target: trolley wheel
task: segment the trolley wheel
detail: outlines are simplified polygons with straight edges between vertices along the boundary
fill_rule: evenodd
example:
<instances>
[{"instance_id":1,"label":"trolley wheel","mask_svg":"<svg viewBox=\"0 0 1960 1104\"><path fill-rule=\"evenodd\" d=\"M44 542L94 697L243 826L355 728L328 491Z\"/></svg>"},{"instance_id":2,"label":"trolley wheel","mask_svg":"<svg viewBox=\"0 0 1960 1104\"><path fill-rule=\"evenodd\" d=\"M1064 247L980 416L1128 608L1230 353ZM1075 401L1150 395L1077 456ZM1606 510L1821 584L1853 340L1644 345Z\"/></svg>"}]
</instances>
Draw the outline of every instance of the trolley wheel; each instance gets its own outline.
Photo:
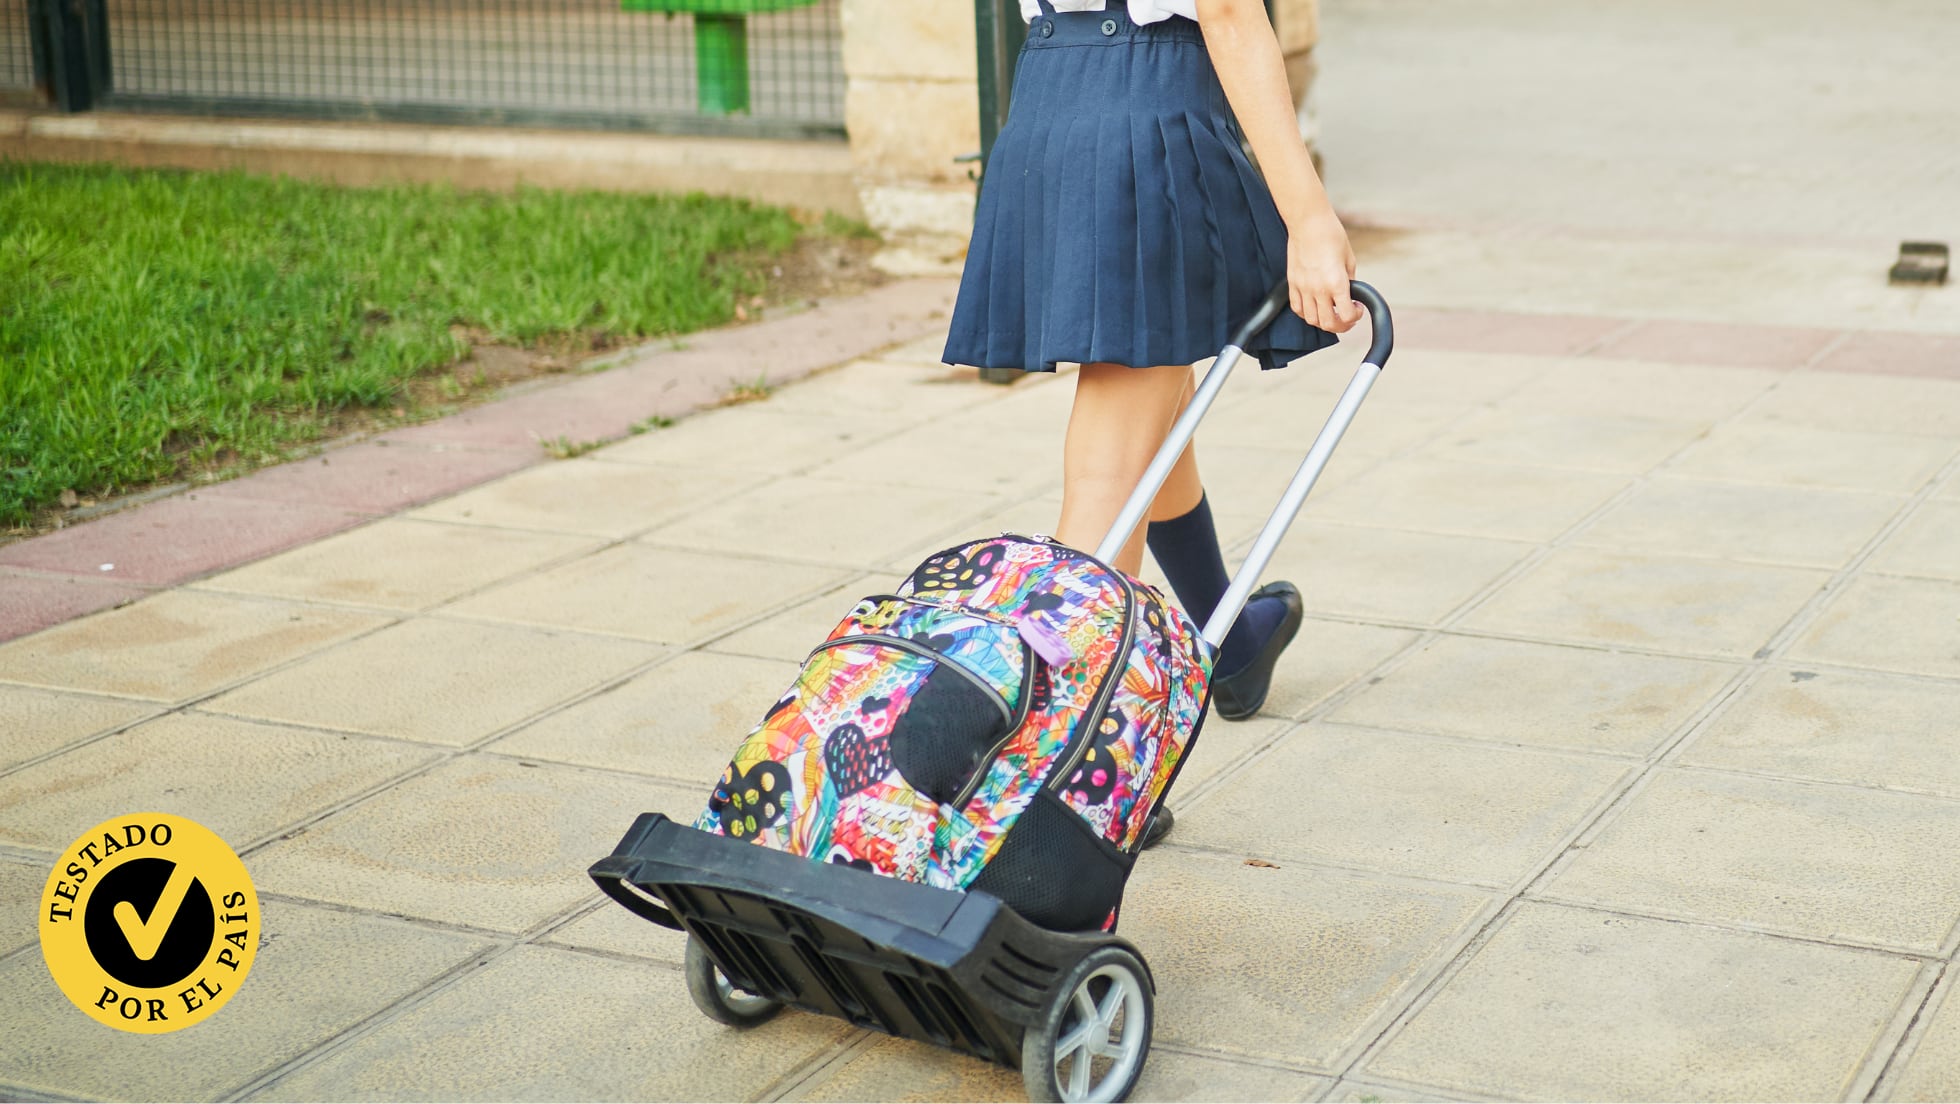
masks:
<instances>
[{"instance_id":1,"label":"trolley wheel","mask_svg":"<svg viewBox=\"0 0 1960 1104\"><path fill-rule=\"evenodd\" d=\"M770 1019L783 1008L779 1002L736 989L715 965L697 938L690 936L686 945L684 968L689 994L701 1012L715 1021L738 1028L752 1027Z\"/></svg>"},{"instance_id":2,"label":"trolley wheel","mask_svg":"<svg viewBox=\"0 0 1960 1104\"><path fill-rule=\"evenodd\" d=\"M1022 1067L1025 1089L1031 1101L1047 1104L1058 1102L1111 1102L1125 1100L1140 1076L1149 1047L1154 1016L1153 1000L1147 972L1137 955L1119 946L1107 946L1090 953L1074 966L1053 991L1039 1019L1025 1030Z\"/></svg>"}]
</instances>

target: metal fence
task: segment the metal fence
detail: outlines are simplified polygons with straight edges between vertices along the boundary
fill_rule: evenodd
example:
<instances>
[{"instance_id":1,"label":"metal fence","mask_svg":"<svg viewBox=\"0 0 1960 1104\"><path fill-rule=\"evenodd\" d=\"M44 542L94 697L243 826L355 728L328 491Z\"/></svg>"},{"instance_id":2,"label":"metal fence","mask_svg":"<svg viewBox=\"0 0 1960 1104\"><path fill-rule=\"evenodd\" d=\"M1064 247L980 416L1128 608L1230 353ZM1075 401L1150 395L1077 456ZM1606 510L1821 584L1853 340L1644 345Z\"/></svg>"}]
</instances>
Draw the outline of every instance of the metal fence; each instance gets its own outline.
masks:
<instances>
[{"instance_id":1,"label":"metal fence","mask_svg":"<svg viewBox=\"0 0 1960 1104\"><path fill-rule=\"evenodd\" d=\"M0 102L14 95L25 95L33 90L35 70L29 28L28 8L24 0L0 0Z\"/></svg>"},{"instance_id":2,"label":"metal fence","mask_svg":"<svg viewBox=\"0 0 1960 1104\"><path fill-rule=\"evenodd\" d=\"M101 26L83 30L104 40L105 73L94 74L96 106L226 114L797 135L841 135L844 85L838 0L556 0L93 0L0 0L0 59L25 46L26 10L58 6L84 10L99 4Z\"/></svg>"}]
</instances>

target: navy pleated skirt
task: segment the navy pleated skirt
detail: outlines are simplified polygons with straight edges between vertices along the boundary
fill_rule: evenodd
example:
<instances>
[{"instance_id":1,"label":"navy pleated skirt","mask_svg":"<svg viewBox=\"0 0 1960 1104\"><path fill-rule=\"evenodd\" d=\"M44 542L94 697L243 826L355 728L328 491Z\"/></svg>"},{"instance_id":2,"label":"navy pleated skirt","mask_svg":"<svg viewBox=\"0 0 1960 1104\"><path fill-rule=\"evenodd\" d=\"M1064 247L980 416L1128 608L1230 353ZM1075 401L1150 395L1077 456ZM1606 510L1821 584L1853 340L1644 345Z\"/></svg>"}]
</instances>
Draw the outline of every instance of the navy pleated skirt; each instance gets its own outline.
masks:
<instances>
[{"instance_id":1,"label":"navy pleated skirt","mask_svg":"<svg viewBox=\"0 0 1960 1104\"><path fill-rule=\"evenodd\" d=\"M1217 353L1285 272L1288 236L1270 193L1242 150L1240 135L1196 23L1179 17L1139 27L1116 2L1109 11L1045 14L1033 23L1014 80L1009 116L990 155L943 360L977 367L1053 371L1059 362L1108 363L1139 367L1193 363ZM1246 350L1269 369L1335 343L1337 339L1287 311Z\"/></svg>"}]
</instances>

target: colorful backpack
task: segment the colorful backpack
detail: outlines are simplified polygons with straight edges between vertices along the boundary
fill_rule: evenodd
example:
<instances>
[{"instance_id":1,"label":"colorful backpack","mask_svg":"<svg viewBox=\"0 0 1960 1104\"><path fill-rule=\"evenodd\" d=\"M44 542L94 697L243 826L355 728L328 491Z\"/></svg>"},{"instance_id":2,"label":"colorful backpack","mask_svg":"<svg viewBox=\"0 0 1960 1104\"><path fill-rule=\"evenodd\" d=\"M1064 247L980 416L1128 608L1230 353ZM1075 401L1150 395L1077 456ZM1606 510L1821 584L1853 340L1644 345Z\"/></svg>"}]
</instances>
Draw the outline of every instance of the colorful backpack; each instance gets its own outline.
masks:
<instances>
[{"instance_id":1,"label":"colorful backpack","mask_svg":"<svg viewBox=\"0 0 1960 1104\"><path fill-rule=\"evenodd\" d=\"M944 888L988 891L1037 924L1064 931L1111 928L1141 834L1198 733L1210 659L1194 624L1155 589L1047 538L1008 536L966 543L928 558L894 594L865 597L809 657L793 685L739 748L695 827L779 850Z\"/></svg>"}]
</instances>

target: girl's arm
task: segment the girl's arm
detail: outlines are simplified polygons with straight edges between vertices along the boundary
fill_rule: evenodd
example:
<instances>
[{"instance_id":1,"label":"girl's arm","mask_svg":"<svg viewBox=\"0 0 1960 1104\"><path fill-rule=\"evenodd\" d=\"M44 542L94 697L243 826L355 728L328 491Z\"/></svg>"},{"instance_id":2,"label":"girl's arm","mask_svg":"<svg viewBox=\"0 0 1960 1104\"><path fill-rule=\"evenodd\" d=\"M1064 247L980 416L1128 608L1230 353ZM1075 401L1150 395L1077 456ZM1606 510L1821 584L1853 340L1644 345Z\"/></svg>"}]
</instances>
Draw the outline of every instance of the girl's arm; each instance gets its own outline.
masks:
<instances>
[{"instance_id":1,"label":"girl's arm","mask_svg":"<svg viewBox=\"0 0 1960 1104\"><path fill-rule=\"evenodd\" d=\"M1363 312L1348 296L1356 262L1345 230L1333 210L1299 133L1280 48L1261 0L1198 0L1198 11L1209 53L1229 102L1251 146L1289 232L1288 273L1293 311L1323 329L1339 333L1351 328Z\"/></svg>"}]
</instances>

